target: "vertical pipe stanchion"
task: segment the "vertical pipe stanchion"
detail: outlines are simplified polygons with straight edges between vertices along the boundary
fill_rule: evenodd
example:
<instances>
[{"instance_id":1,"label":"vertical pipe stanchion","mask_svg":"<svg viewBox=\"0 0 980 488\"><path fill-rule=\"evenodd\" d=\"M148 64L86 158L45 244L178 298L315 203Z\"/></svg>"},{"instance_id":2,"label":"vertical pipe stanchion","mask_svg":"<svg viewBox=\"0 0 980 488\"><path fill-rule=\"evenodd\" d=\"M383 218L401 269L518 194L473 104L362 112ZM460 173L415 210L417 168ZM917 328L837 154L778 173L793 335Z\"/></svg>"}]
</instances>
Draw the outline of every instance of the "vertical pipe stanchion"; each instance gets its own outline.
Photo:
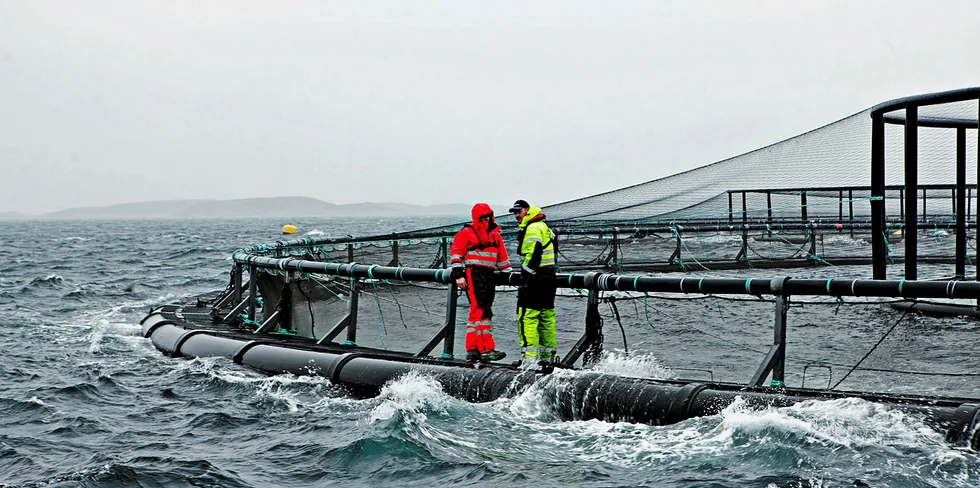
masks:
<instances>
[{"instance_id":1,"label":"vertical pipe stanchion","mask_svg":"<svg viewBox=\"0 0 980 488\"><path fill-rule=\"evenodd\" d=\"M682 241L681 233L681 229L678 225L676 232L675 239L676 240L674 253L671 257L670 264L682 264L682 269L683 267L681 255Z\"/></svg>"},{"instance_id":2,"label":"vertical pipe stanchion","mask_svg":"<svg viewBox=\"0 0 980 488\"><path fill-rule=\"evenodd\" d=\"M923 203L922 208L922 212L921 217L922 215L923 220L927 220L927 190L926 188L922 188L922 199Z\"/></svg>"},{"instance_id":3,"label":"vertical pipe stanchion","mask_svg":"<svg viewBox=\"0 0 980 488\"><path fill-rule=\"evenodd\" d=\"M388 265L388 266L395 267L400 266L399 259L399 242L396 238L391 241L392 249L392 258Z\"/></svg>"},{"instance_id":4,"label":"vertical pipe stanchion","mask_svg":"<svg viewBox=\"0 0 980 488\"><path fill-rule=\"evenodd\" d=\"M880 280L886 278L886 267L887 251L884 233L886 229L885 224L884 199L885 193L884 183L885 179L885 134L883 116L882 112L872 112L871 173L871 195L870 199L872 222L871 234L872 252L873 279Z\"/></svg>"},{"instance_id":5,"label":"vertical pipe stanchion","mask_svg":"<svg viewBox=\"0 0 980 488\"><path fill-rule=\"evenodd\" d=\"M761 386L771 371L772 379L769 386L774 387L784 387L785 376L786 336L787 315L789 307L789 296L784 294L784 283L791 278L785 277L779 277L771 280L771 288L775 298L774 336L773 343L764 359L750 381L750 385Z\"/></svg>"},{"instance_id":6,"label":"vertical pipe stanchion","mask_svg":"<svg viewBox=\"0 0 980 488\"><path fill-rule=\"evenodd\" d=\"M904 238L906 231L906 229L904 225L906 204L905 199L905 188L903 187L899 189L900 213L900 219L903 223L901 230L901 236Z\"/></svg>"},{"instance_id":7,"label":"vertical pipe stanchion","mask_svg":"<svg viewBox=\"0 0 980 488\"><path fill-rule=\"evenodd\" d=\"M449 247L447 237L443 237L441 240L442 269L447 269L449 266Z\"/></svg>"},{"instance_id":8,"label":"vertical pipe stanchion","mask_svg":"<svg viewBox=\"0 0 980 488\"><path fill-rule=\"evenodd\" d=\"M816 227L812 224L808 224L807 228L809 232L809 254L808 259L814 260L817 258L816 249Z\"/></svg>"},{"instance_id":9,"label":"vertical pipe stanchion","mask_svg":"<svg viewBox=\"0 0 980 488\"><path fill-rule=\"evenodd\" d=\"M849 217L850 227L850 233L853 238L854 230L853 224L854 216L854 207L853 190L848 190Z\"/></svg>"},{"instance_id":10,"label":"vertical pipe stanchion","mask_svg":"<svg viewBox=\"0 0 980 488\"><path fill-rule=\"evenodd\" d=\"M601 356L603 339L601 317L598 310L599 298L599 291L590 288L587 303L587 307L585 319L585 330L583 335L560 362L567 367L571 367L584 353L582 364L585 368L596 363Z\"/></svg>"},{"instance_id":11,"label":"vertical pipe stanchion","mask_svg":"<svg viewBox=\"0 0 980 488\"><path fill-rule=\"evenodd\" d=\"M234 265L233 276L233 304L238 305L242 300L242 279L243 267L241 263L237 263Z\"/></svg>"},{"instance_id":12,"label":"vertical pipe stanchion","mask_svg":"<svg viewBox=\"0 0 980 488\"><path fill-rule=\"evenodd\" d=\"M354 263L354 243L350 242L352 243L348 243L347 248L348 259L348 263Z\"/></svg>"},{"instance_id":13,"label":"vertical pipe stanchion","mask_svg":"<svg viewBox=\"0 0 980 488\"><path fill-rule=\"evenodd\" d=\"M955 207L954 211L956 218L956 255L955 274L958 279L963 279L965 275L966 251L966 157L966 127L957 127L956 158L956 176Z\"/></svg>"},{"instance_id":14,"label":"vertical pipe stanchion","mask_svg":"<svg viewBox=\"0 0 980 488\"><path fill-rule=\"evenodd\" d=\"M257 302L257 276L256 267L250 264L248 267L249 277L249 294L248 301L249 299L247 317L250 322L254 322Z\"/></svg>"},{"instance_id":15,"label":"vertical pipe stanchion","mask_svg":"<svg viewBox=\"0 0 980 488\"><path fill-rule=\"evenodd\" d=\"M802 222L808 222L807 199L806 191L804 189L801 193L801 210Z\"/></svg>"},{"instance_id":16,"label":"vertical pipe stanchion","mask_svg":"<svg viewBox=\"0 0 980 488\"><path fill-rule=\"evenodd\" d=\"M449 285L447 300L445 334L443 340L443 356L449 358L453 357L454 353L455 330L455 326L457 315L457 286L455 281L451 281ZM445 238L442 240L445 242Z\"/></svg>"},{"instance_id":17,"label":"vertical pipe stanchion","mask_svg":"<svg viewBox=\"0 0 980 488\"><path fill-rule=\"evenodd\" d=\"M351 278L350 287L349 312L349 321L347 325L347 332L345 344L356 345L356 338L357 322L359 295L359 281L355 278Z\"/></svg>"},{"instance_id":18,"label":"vertical pipe stanchion","mask_svg":"<svg viewBox=\"0 0 980 488\"><path fill-rule=\"evenodd\" d=\"M597 363L601 356L602 346L601 319L598 311L599 297L599 291L590 289L589 293L586 318L586 329L585 334L588 342L583 359L583 366L589 367Z\"/></svg>"},{"instance_id":19,"label":"vertical pipe stanchion","mask_svg":"<svg viewBox=\"0 0 980 488\"><path fill-rule=\"evenodd\" d=\"M728 190L728 219L730 224L733 223L733 201L732 192Z\"/></svg>"},{"instance_id":20,"label":"vertical pipe stanchion","mask_svg":"<svg viewBox=\"0 0 980 488\"><path fill-rule=\"evenodd\" d=\"M905 133L905 186L906 206L905 225L906 229L905 242L905 280L917 280L917 257L918 185L918 107L910 103L906 108Z\"/></svg>"},{"instance_id":21,"label":"vertical pipe stanchion","mask_svg":"<svg viewBox=\"0 0 980 488\"><path fill-rule=\"evenodd\" d=\"M771 191L767 190L766 192L767 202L767 224L771 225L773 218L773 213L772 202ZM770 227L769 233L770 237L773 234Z\"/></svg>"},{"instance_id":22,"label":"vertical pipe stanchion","mask_svg":"<svg viewBox=\"0 0 980 488\"><path fill-rule=\"evenodd\" d=\"M839 217L838 222L843 222L843 207L844 205L843 190L839 190Z\"/></svg>"},{"instance_id":23,"label":"vertical pipe stanchion","mask_svg":"<svg viewBox=\"0 0 980 488\"><path fill-rule=\"evenodd\" d=\"M747 207L746 194L743 190L742 195L742 230L741 249L739 254L743 260L748 260L747 253L748 226L747 225Z\"/></svg>"},{"instance_id":24,"label":"vertical pipe stanchion","mask_svg":"<svg viewBox=\"0 0 980 488\"><path fill-rule=\"evenodd\" d=\"M957 186L952 189L951 196L951 209L954 219L957 213L957 191L958 183Z\"/></svg>"},{"instance_id":25,"label":"vertical pipe stanchion","mask_svg":"<svg viewBox=\"0 0 980 488\"><path fill-rule=\"evenodd\" d=\"M772 386L782 385L785 379L786 333L787 317L787 313L789 306L789 296L777 295L775 304L776 310L774 325L774 345L778 345L778 351L773 365L772 374Z\"/></svg>"}]
</instances>

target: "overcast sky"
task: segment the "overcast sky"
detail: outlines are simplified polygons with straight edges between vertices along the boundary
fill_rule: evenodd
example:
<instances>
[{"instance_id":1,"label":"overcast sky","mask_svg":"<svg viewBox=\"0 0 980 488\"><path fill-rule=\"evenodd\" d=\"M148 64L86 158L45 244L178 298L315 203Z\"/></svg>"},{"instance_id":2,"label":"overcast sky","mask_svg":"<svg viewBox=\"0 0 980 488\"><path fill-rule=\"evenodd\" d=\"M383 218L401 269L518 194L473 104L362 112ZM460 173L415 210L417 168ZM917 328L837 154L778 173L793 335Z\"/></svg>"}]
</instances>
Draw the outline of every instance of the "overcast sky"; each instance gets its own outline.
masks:
<instances>
[{"instance_id":1,"label":"overcast sky","mask_svg":"<svg viewBox=\"0 0 980 488\"><path fill-rule=\"evenodd\" d=\"M415 204L530 201L539 205L555 203L650 180L733 156L818 127L887 100L908 95L980 85L980 10L975 1L751 1L378 1L40 1L0 0L0 210L31 213L150 200L307 196L335 203L397 201Z\"/></svg>"}]
</instances>

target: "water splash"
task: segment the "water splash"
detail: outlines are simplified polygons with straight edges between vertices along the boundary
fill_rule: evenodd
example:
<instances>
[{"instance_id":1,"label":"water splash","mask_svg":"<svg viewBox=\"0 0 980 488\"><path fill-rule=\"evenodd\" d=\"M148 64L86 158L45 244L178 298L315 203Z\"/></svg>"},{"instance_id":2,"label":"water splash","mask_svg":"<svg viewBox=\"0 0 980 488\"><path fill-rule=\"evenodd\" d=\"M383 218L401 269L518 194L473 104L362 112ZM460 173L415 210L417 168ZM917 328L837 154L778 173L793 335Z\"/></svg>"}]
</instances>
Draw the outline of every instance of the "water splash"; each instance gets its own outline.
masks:
<instances>
[{"instance_id":1,"label":"water splash","mask_svg":"<svg viewBox=\"0 0 980 488\"><path fill-rule=\"evenodd\" d=\"M598 363L591 368L593 371L615 375L639 378L660 379L668 379L673 377L672 371L661 363L652 353L628 354L618 351L604 351Z\"/></svg>"}]
</instances>

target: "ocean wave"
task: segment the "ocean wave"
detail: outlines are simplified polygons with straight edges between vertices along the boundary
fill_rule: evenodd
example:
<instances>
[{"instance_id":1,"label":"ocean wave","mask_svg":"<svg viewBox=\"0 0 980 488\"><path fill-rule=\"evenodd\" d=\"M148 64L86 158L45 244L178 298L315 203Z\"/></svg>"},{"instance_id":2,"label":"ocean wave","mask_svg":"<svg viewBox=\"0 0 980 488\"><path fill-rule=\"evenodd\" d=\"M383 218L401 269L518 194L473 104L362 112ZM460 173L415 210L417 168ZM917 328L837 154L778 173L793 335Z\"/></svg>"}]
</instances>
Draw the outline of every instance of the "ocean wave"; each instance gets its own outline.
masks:
<instances>
[{"instance_id":1,"label":"ocean wave","mask_svg":"<svg viewBox=\"0 0 980 488\"><path fill-rule=\"evenodd\" d=\"M25 287L53 287L62 285L64 283L64 279L60 276L55 274L50 274L43 278L38 277L31 280Z\"/></svg>"}]
</instances>

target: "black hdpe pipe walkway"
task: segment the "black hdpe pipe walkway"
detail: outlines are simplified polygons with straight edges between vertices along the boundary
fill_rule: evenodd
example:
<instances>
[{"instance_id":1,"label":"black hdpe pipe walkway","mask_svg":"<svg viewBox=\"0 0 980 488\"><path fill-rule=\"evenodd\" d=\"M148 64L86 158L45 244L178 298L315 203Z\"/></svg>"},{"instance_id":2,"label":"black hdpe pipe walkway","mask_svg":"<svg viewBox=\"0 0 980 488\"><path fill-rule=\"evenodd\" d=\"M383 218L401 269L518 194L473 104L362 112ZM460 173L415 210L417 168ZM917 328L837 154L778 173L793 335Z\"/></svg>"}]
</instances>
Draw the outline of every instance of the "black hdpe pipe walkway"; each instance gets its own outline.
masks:
<instances>
[{"instance_id":1,"label":"black hdpe pipe walkway","mask_svg":"<svg viewBox=\"0 0 980 488\"><path fill-rule=\"evenodd\" d=\"M322 375L335 384L346 386L355 397L376 396L387 382L414 371L435 378L449 395L471 402L487 402L502 397L515 395L539 381L556 414L564 420L595 419L664 425L694 417L717 414L739 397L751 407L789 406L803 401L855 397L886 404L919 417L936 430L945 434L949 442L980 450L980 406L949 400L927 400L896 396L867 395L789 388L748 388L738 385L647 380L588 372L552 375L506 367L492 366L478 367L436 359L361 352L333 352L296 348L246 338L242 335L200 330L187 330L167 321L162 315L152 314L143 320L143 335L151 339L157 348L172 356L206 357L219 356L230 357L236 362L273 374Z\"/></svg>"},{"instance_id":2,"label":"black hdpe pipe walkway","mask_svg":"<svg viewBox=\"0 0 980 488\"><path fill-rule=\"evenodd\" d=\"M960 281L868 280L834 279L786 279L778 290L773 285L774 279L702 278L669 278L592 272L582 273L559 273L557 279L559 288L574 288L596 290L677 293L773 295L858 296L925 298L951 298L980 299L980 282ZM273 258L253 255L240 250L232 256L236 262L264 268L347 277L445 283L450 282L450 270L337 263L327 263L289 258ZM496 285L520 285L520 273L495 273Z\"/></svg>"}]
</instances>

